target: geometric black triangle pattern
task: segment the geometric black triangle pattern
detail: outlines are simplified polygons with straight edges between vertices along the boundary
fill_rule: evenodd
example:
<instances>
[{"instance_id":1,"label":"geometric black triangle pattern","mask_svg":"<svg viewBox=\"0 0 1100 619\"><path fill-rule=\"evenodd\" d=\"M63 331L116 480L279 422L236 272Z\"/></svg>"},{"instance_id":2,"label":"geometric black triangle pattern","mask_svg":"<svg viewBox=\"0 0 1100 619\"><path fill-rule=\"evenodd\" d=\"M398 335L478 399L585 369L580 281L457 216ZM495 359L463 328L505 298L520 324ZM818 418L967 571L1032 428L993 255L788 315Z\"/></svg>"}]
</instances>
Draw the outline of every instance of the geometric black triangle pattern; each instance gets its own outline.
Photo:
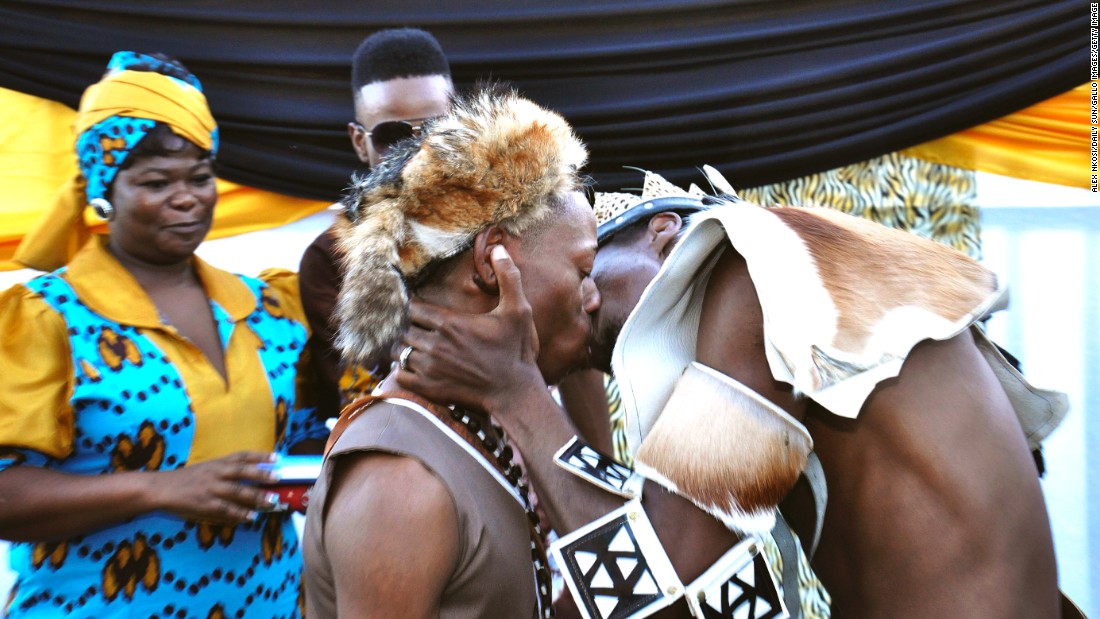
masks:
<instances>
[{"instance_id":1,"label":"geometric black triangle pattern","mask_svg":"<svg viewBox=\"0 0 1100 619\"><path fill-rule=\"evenodd\" d=\"M781 598L762 553L757 553L751 561L722 583L707 589L700 605L703 611L705 619L779 619L788 617L781 604Z\"/></svg>"},{"instance_id":2,"label":"geometric black triangle pattern","mask_svg":"<svg viewBox=\"0 0 1100 619\"><path fill-rule=\"evenodd\" d=\"M577 440L570 445L558 458L560 462L566 465L576 473L589 478L593 481L608 486L612 491L621 492L634 471L630 468L619 463L610 457Z\"/></svg>"},{"instance_id":3,"label":"geometric black triangle pattern","mask_svg":"<svg viewBox=\"0 0 1100 619\"><path fill-rule=\"evenodd\" d=\"M589 533L563 548L561 553L574 582L579 584L581 596L590 616L602 619L621 619L665 596L657 586L655 579L634 535L629 518L624 514Z\"/></svg>"}]
</instances>

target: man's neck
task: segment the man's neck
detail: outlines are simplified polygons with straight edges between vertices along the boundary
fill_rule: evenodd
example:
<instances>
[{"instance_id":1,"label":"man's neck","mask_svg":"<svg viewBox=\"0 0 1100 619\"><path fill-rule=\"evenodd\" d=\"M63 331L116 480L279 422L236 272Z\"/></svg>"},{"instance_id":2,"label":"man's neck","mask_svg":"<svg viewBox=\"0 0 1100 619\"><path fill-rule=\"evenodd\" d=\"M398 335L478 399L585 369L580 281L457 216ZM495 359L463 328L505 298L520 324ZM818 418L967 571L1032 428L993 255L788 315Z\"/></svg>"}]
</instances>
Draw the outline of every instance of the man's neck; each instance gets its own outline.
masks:
<instances>
[{"instance_id":1,"label":"man's neck","mask_svg":"<svg viewBox=\"0 0 1100 619\"><path fill-rule=\"evenodd\" d=\"M497 306L498 298L487 293L475 283L468 256L464 253L454 257L451 262L441 265L431 278L412 293L425 302L468 314L479 314L491 311ZM402 390L392 373L378 386L382 391L391 392ZM482 411L469 411L479 418L487 419L488 415ZM410 355L409 363L415 372L416 352ZM449 406L451 402L433 402L442 406ZM420 394L416 394L426 400L430 400Z\"/></svg>"},{"instance_id":2,"label":"man's neck","mask_svg":"<svg viewBox=\"0 0 1100 619\"><path fill-rule=\"evenodd\" d=\"M438 274L437 279L423 285L412 293L422 300L431 304L445 307L458 312L473 314L490 312L495 308L498 302L497 298L486 293L474 283L472 273L467 269L453 268Z\"/></svg>"}]
</instances>

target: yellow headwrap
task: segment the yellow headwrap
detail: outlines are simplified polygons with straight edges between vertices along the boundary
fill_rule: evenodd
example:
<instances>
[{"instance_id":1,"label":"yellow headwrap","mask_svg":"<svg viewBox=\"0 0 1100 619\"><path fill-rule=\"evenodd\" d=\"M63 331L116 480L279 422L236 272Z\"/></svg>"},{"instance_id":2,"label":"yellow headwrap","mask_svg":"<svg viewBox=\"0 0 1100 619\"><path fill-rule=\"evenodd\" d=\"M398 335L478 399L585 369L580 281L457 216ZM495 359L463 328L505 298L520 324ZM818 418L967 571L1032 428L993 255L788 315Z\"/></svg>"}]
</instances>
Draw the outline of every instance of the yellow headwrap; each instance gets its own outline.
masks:
<instances>
[{"instance_id":1,"label":"yellow headwrap","mask_svg":"<svg viewBox=\"0 0 1100 619\"><path fill-rule=\"evenodd\" d=\"M88 87L83 95L74 128L78 135L96 124L113 116L141 118L162 122L169 125L175 133L189 140L205 150L211 150L213 146L212 135L216 126L203 93L194 87L158 73L139 71L123 71L109 75L99 82Z\"/></svg>"},{"instance_id":2,"label":"yellow headwrap","mask_svg":"<svg viewBox=\"0 0 1100 619\"><path fill-rule=\"evenodd\" d=\"M74 125L77 137L105 120L115 117L139 118L165 123L176 133L205 150L214 150L216 126L205 97L201 91L183 82L158 73L143 71L122 71L111 73L85 90ZM86 203L84 176L77 176L59 189L53 204L23 239L13 258L17 262L34 269L50 271L65 265L90 236L83 214Z\"/></svg>"}]
</instances>

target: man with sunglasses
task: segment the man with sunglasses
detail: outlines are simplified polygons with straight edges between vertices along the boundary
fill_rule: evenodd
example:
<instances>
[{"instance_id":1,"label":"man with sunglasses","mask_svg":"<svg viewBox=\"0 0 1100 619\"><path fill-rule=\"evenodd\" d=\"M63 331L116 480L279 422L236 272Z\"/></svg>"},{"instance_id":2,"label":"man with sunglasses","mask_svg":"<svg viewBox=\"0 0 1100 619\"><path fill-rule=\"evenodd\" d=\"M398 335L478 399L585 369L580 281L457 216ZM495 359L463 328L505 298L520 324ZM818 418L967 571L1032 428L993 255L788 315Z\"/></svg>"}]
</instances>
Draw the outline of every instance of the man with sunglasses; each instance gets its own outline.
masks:
<instances>
[{"instance_id":1,"label":"man with sunglasses","mask_svg":"<svg viewBox=\"0 0 1100 619\"><path fill-rule=\"evenodd\" d=\"M429 32L412 28L380 30L363 40L352 58L352 92L354 101L355 119L348 123L348 133L357 156L365 165L376 166L389 148L401 140L419 134L422 122L445 113L453 88L448 62L437 40ZM318 410L330 417L336 417L343 405L370 391L382 377L377 368L389 368L389 359L383 359L365 366L342 364L339 353L331 347L336 330L332 315L343 277L334 232L330 226L304 252L299 268L301 297L312 331L309 345L320 373Z\"/></svg>"}]
</instances>

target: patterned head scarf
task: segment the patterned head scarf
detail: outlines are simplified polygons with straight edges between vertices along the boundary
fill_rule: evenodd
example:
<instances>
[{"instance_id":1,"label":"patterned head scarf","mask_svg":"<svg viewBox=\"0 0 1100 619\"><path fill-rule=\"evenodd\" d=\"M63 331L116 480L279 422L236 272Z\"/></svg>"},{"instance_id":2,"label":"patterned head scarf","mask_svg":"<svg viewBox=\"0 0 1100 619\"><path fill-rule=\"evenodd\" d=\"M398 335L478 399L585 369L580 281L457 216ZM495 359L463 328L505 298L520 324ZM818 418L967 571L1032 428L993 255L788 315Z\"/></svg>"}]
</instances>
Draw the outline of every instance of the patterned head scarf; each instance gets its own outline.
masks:
<instances>
[{"instance_id":1,"label":"patterned head scarf","mask_svg":"<svg viewBox=\"0 0 1100 619\"><path fill-rule=\"evenodd\" d=\"M80 170L87 184L85 190L87 199L104 198L115 176L131 150L159 121L169 125L173 131L215 155L218 144L217 128L206 104L201 85L197 78L177 65L149 55L133 52L118 52L112 57L103 80L87 89L82 99L76 125L78 136L76 144Z\"/></svg>"},{"instance_id":2,"label":"patterned head scarf","mask_svg":"<svg viewBox=\"0 0 1100 619\"><path fill-rule=\"evenodd\" d=\"M218 146L218 132L199 81L182 67L150 55L132 52L118 52L112 58L102 79L88 88L83 95L74 125L77 135L76 146L81 176L68 182L59 192L54 204L22 241L13 259L31 268L50 271L64 265L90 236L83 219L84 206L95 198L105 198L107 191L130 152L159 122L168 125L173 132L214 154Z\"/></svg>"}]
</instances>

